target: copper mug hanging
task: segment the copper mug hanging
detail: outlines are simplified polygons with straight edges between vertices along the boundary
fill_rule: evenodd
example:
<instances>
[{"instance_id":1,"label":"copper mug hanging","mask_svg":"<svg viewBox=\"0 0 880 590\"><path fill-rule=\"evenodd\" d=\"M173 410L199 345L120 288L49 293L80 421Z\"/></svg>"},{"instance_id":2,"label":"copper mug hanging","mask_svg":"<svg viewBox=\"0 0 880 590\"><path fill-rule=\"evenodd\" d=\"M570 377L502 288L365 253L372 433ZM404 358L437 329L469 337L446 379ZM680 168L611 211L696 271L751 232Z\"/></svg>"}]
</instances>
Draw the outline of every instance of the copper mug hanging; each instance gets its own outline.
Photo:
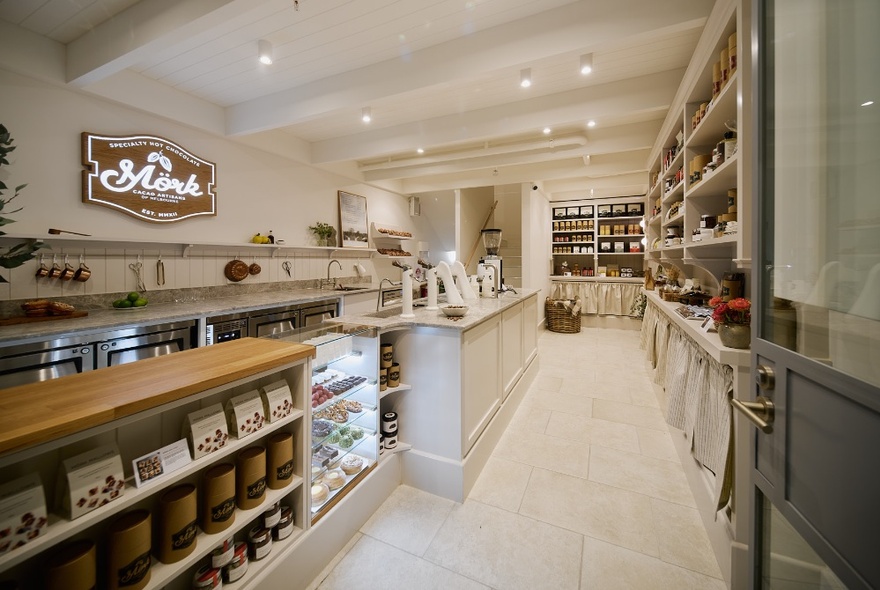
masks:
<instances>
[{"instance_id":1,"label":"copper mug hanging","mask_svg":"<svg viewBox=\"0 0 880 590\"><path fill-rule=\"evenodd\" d=\"M39 266L36 271L35 276L38 278L48 277L50 271L49 267L45 264L43 255L40 255L40 259Z\"/></svg>"},{"instance_id":2,"label":"copper mug hanging","mask_svg":"<svg viewBox=\"0 0 880 590\"><path fill-rule=\"evenodd\" d=\"M86 282L90 278L91 272L89 268L84 262L84 256L80 255L80 263L79 267L75 272L73 276L73 280L80 282Z\"/></svg>"},{"instance_id":3,"label":"copper mug hanging","mask_svg":"<svg viewBox=\"0 0 880 590\"><path fill-rule=\"evenodd\" d=\"M77 269L69 263L69 259L68 255L65 255L64 266L61 270L58 278L64 281L68 281L72 280Z\"/></svg>"},{"instance_id":4,"label":"copper mug hanging","mask_svg":"<svg viewBox=\"0 0 880 590\"><path fill-rule=\"evenodd\" d=\"M57 256L53 255L53 263L51 267L48 272L48 278L58 278L61 274L62 270L61 266L57 263Z\"/></svg>"}]
</instances>

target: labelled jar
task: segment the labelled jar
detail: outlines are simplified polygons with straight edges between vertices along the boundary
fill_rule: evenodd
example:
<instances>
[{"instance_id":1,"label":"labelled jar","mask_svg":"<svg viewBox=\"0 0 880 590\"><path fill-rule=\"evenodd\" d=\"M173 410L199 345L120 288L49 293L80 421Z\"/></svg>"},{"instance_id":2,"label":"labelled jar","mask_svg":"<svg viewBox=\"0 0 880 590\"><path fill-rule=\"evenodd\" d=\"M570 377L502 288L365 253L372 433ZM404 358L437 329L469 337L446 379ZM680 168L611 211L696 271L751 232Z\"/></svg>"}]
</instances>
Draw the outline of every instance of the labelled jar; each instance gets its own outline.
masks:
<instances>
[{"instance_id":1,"label":"labelled jar","mask_svg":"<svg viewBox=\"0 0 880 590\"><path fill-rule=\"evenodd\" d=\"M400 383L400 363L392 363L391 367L388 370L388 377L387 381L388 387L398 387Z\"/></svg>"},{"instance_id":2,"label":"labelled jar","mask_svg":"<svg viewBox=\"0 0 880 590\"><path fill-rule=\"evenodd\" d=\"M236 472L234 464L224 463L214 466L205 472L201 492L201 510L200 525L203 531L209 534L219 533L232 525L235 519L236 493Z\"/></svg>"},{"instance_id":3,"label":"labelled jar","mask_svg":"<svg viewBox=\"0 0 880 590\"><path fill-rule=\"evenodd\" d=\"M245 510L254 508L260 505L265 498L266 482L266 450L260 446L246 448L236 458L236 505L241 509Z\"/></svg>"},{"instance_id":4,"label":"labelled jar","mask_svg":"<svg viewBox=\"0 0 880 590\"><path fill-rule=\"evenodd\" d=\"M292 509L288 506L281 506L281 515L278 523L272 530L272 536L274 541L277 541L285 539L290 536L294 529L294 525Z\"/></svg>"},{"instance_id":5,"label":"labelled jar","mask_svg":"<svg viewBox=\"0 0 880 590\"><path fill-rule=\"evenodd\" d=\"M293 456L294 450L292 433L287 432L273 434L267 441L267 472L268 480L267 484L270 489L282 489L291 483L293 474Z\"/></svg>"},{"instance_id":6,"label":"labelled jar","mask_svg":"<svg viewBox=\"0 0 880 590\"><path fill-rule=\"evenodd\" d=\"M380 345L380 368L387 368L391 366L393 361L393 345L385 343Z\"/></svg>"},{"instance_id":7,"label":"labelled jar","mask_svg":"<svg viewBox=\"0 0 880 590\"><path fill-rule=\"evenodd\" d=\"M93 541L86 539L65 544L49 557L46 567L45 590L93 590L97 585L96 547Z\"/></svg>"},{"instance_id":8,"label":"labelled jar","mask_svg":"<svg viewBox=\"0 0 880 590\"><path fill-rule=\"evenodd\" d=\"M126 590L139 590L147 585L150 579L151 555L151 513L146 510L134 510L123 515L110 524L108 531L106 568L107 566L106 587L111 590L122 588Z\"/></svg>"},{"instance_id":9,"label":"labelled jar","mask_svg":"<svg viewBox=\"0 0 880 590\"><path fill-rule=\"evenodd\" d=\"M262 527L262 525L257 525L250 530L248 534L248 542L249 550L248 555L251 561L256 561L261 560L270 553L272 546L272 536L270 530Z\"/></svg>"},{"instance_id":10,"label":"labelled jar","mask_svg":"<svg viewBox=\"0 0 880 590\"><path fill-rule=\"evenodd\" d=\"M164 563L174 563L186 557L195 550L198 531L197 522L197 502L196 487L191 484L184 484L171 489L162 496L159 503L158 550L158 559Z\"/></svg>"}]
</instances>

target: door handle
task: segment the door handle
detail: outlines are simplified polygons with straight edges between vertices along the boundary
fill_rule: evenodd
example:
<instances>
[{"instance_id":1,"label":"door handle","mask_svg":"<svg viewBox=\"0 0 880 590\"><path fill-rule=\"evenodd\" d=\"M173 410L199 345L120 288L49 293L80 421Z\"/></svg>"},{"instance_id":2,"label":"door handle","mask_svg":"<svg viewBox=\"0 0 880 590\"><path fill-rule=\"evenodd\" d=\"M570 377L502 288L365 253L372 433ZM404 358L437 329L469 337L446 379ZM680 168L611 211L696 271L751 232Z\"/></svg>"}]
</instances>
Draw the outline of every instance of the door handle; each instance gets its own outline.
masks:
<instances>
[{"instance_id":1,"label":"door handle","mask_svg":"<svg viewBox=\"0 0 880 590\"><path fill-rule=\"evenodd\" d=\"M730 399L731 405L745 415L745 417L766 433L772 432L772 424L774 420L774 405L769 398L762 396L758 396L755 401L742 401L735 398Z\"/></svg>"}]
</instances>

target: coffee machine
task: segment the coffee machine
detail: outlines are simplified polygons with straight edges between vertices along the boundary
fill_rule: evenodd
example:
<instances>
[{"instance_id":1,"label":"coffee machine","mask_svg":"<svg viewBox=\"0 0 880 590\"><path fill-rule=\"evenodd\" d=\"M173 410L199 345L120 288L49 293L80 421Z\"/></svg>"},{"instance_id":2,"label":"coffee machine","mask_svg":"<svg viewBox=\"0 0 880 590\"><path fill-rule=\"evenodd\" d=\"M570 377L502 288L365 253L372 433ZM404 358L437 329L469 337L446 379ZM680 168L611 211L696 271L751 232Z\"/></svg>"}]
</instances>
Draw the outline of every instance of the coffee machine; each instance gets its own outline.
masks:
<instances>
[{"instance_id":1,"label":"coffee machine","mask_svg":"<svg viewBox=\"0 0 880 590\"><path fill-rule=\"evenodd\" d=\"M478 278L481 282L481 292L487 289L492 289L492 295L497 294L504 290L503 284L502 265L502 261L498 254L501 244L501 239L502 229L483 229L481 232L482 241L487 254L480 259L478 269ZM486 264L494 268L494 272L486 269ZM490 288L488 280L493 284ZM488 281L484 286L483 281Z\"/></svg>"}]
</instances>

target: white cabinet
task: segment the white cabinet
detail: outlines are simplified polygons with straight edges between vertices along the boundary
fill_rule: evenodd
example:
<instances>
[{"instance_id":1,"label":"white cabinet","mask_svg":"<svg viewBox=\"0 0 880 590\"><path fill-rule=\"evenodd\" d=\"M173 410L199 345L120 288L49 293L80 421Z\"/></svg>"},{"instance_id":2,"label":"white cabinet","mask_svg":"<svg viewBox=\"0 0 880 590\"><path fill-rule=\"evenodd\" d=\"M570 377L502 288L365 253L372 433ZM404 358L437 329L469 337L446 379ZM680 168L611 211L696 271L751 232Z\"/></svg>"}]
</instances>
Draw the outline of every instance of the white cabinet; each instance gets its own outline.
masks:
<instances>
[{"instance_id":1,"label":"white cabinet","mask_svg":"<svg viewBox=\"0 0 880 590\"><path fill-rule=\"evenodd\" d=\"M377 303L377 293L373 292L350 292L344 294L342 298L342 310L340 315L352 315L368 313L376 311Z\"/></svg>"},{"instance_id":2,"label":"white cabinet","mask_svg":"<svg viewBox=\"0 0 880 590\"><path fill-rule=\"evenodd\" d=\"M263 512L277 502L292 507L295 532L277 546L242 579L242 586L293 547L308 525L303 487L303 470L308 458L304 424L310 347L247 338L219 345L4 390L5 400L30 420L23 426L12 411L0 416L0 480L7 481L25 473L39 473L50 511L48 531L23 546L0 556L0 579L20 580L22 588L40 586L46 557L71 539L92 539L97 547L98 587L104 587L105 573L101 568L107 549L107 525L131 509L148 509L156 521L160 496L182 482L195 485L200 495L204 471L220 463L233 463L241 450L255 446L265 447L270 435L289 432L294 440L293 477L283 489L266 489L262 504L249 510L235 509L233 522L224 532L209 534L199 531L192 554L175 563L161 563L156 559L157 539L153 533L153 556L148 588L190 588L194 571L208 560L211 551L229 537L246 540L248 530L260 521ZM279 381L285 382L292 393L293 410L286 418L266 423L257 431L240 439L231 434L225 446L136 488L133 483L132 461L180 439L187 414ZM72 521L55 510L57 468L64 459L109 443L118 446L126 480L122 496Z\"/></svg>"},{"instance_id":3,"label":"white cabinet","mask_svg":"<svg viewBox=\"0 0 880 590\"><path fill-rule=\"evenodd\" d=\"M523 327L522 350L523 350L522 357L524 367L528 365L537 354L537 340L538 308L537 297L530 297L523 301L522 305L523 309L522 316Z\"/></svg>"},{"instance_id":4,"label":"white cabinet","mask_svg":"<svg viewBox=\"0 0 880 590\"><path fill-rule=\"evenodd\" d=\"M502 399L501 382L501 316L495 316L462 334L462 384L463 388L462 447L464 454L468 452L499 407Z\"/></svg>"},{"instance_id":5,"label":"white cabinet","mask_svg":"<svg viewBox=\"0 0 880 590\"><path fill-rule=\"evenodd\" d=\"M503 386L502 399L506 398L522 374L524 365L523 360L523 305L520 303L504 311L502 315L501 332L502 343L501 352L501 381Z\"/></svg>"}]
</instances>

